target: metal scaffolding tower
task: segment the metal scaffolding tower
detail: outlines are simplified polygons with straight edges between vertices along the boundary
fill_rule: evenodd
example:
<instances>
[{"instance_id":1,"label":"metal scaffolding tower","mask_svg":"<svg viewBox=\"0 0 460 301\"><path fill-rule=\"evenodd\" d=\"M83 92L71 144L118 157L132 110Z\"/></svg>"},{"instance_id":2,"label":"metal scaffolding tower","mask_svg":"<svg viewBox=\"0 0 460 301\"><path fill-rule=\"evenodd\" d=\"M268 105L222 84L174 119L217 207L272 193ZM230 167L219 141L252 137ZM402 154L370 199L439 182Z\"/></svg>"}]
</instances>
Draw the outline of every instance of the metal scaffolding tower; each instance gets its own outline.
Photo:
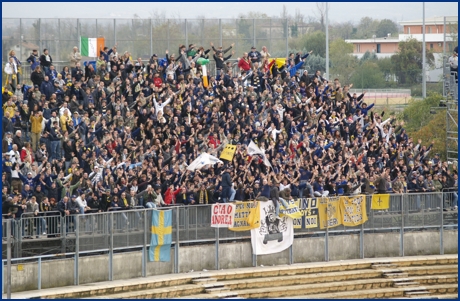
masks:
<instances>
[{"instance_id":1,"label":"metal scaffolding tower","mask_svg":"<svg viewBox=\"0 0 460 301\"><path fill-rule=\"evenodd\" d=\"M444 57L444 63L443 78L444 82L443 91L444 103L447 108L446 113L446 131L447 137L446 141L447 159L448 161L457 160L458 158L458 85L457 72L451 72L447 57Z\"/></svg>"}]
</instances>

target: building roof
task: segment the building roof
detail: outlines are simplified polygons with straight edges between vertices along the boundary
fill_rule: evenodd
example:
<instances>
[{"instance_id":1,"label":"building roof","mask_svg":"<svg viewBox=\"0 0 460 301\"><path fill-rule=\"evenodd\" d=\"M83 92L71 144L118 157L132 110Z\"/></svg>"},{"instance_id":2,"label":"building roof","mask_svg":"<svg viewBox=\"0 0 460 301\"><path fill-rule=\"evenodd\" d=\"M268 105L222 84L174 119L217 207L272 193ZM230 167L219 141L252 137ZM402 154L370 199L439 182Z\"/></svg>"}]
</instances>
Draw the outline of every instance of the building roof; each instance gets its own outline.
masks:
<instances>
[{"instance_id":1,"label":"building roof","mask_svg":"<svg viewBox=\"0 0 460 301\"><path fill-rule=\"evenodd\" d=\"M386 37L382 38L378 38L362 39L349 39L345 40L345 42L350 43L399 43L399 38L397 37Z\"/></svg>"},{"instance_id":2,"label":"building roof","mask_svg":"<svg viewBox=\"0 0 460 301\"><path fill-rule=\"evenodd\" d=\"M425 25L442 25L444 22L444 16L440 17L436 16L429 18L425 18ZM401 21L398 23L404 26L405 25L422 25L423 23L423 19L415 19L417 20ZM458 23L458 16L446 16L446 23Z\"/></svg>"},{"instance_id":3,"label":"building roof","mask_svg":"<svg viewBox=\"0 0 460 301\"><path fill-rule=\"evenodd\" d=\"M33 43L24 41L23 43L22 41L22 46L26 48L27 49L39 49L39 46Z\"/></svg>"}]
</instances>

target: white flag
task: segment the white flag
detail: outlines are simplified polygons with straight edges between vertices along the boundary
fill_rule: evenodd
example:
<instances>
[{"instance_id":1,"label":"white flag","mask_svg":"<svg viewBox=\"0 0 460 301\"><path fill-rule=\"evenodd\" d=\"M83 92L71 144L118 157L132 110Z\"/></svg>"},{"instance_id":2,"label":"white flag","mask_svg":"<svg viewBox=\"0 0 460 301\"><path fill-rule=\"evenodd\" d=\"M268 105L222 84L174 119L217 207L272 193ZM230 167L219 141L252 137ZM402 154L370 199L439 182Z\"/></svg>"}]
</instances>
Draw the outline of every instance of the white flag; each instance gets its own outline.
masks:
<instances>
[{"instance_id":1,"label":"white flag","mask_svg":"<svg viewBox=\"0 0 460 301\"><path fill-rule=\"evenodd\" d=\"M260 155L264 155L264 152L251 140L248 146L248 147L247 151L249 155L260 154Z\"/></svg>"},{"instance_id":2,"label":"white flag","mask_svg":"<svg viewBox=\"0 0 460 301\"><path fill-rule=\"evenodd\" d=\"M261 155L264 163L266 166L271 167L273 168L265 154L265 152L263 151L251 140L248 146L247 151L249 155Z\"/></svg>"},{"instance_id":3,"label":"white flag","mask_svg":"<svg viewBox=\"0 0 460 301\"><path fill-rule=\"evenodd\" d=\"M268 201L266 202L260 202L260 228L254 229L251 230L251 239L253 254L260 255L278 253L290 247L293 243L294 232L293 229L293 220L287 216L277 220L275 213L275 208L272 201Z\"/></svg>"},{"instance_id":4,"label":"white flag","mask_svg":"<svg viewBox=\"0 0 460 301\"><path fill-rule=\"evenodd\" d=\"M194 170L198 170L205 166L206 165L213 165L216 163L223 163L222 161L215 157L206 153L203 153L195 159L187 168L187 170L194 171Z\"/></svg>"}]
</instances>

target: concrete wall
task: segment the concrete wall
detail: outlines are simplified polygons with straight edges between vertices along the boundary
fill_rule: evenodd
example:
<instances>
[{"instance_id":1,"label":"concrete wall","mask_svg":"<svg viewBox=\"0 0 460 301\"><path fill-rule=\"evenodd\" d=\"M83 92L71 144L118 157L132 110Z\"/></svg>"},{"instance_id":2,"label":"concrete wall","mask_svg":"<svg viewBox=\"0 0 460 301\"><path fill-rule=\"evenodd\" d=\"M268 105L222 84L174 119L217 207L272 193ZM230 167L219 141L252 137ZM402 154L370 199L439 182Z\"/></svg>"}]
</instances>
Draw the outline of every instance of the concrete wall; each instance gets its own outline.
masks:
<instances>
[{"instance_id":1,"label":"concrete wall","mask_svg":"<svg viewBox=\"0 0 460 301\"><path fill-rule=\"evenodd\" d=\"M399 256L400 244L400 233L380 233L364 234L364 257L367 258L390 257L395 257Z\"/></svg>"},{"instance_id":2,"label":"concrete wall","mask_svg":"<svg viewBox=\"0 0 460 301\"><path fill-rule=\"evenodd\" d=\"M204 269L215 270L216 266L215 258L216 248L214 244L206 245L179 247L179 272L200 271ZM42 288L68 286L74 284L74 259L57 259L59 260L43 261L41 271L41 282ZM364 252L365 258L391 257L398 257L400 250L400 232L392 233L373 233L364 235ZM406 256L440 254L440 233L435 231L426 231L422 232L404 232L404 252ZM252 255L252 249L250 241L219 244L219 264L221 269L249 267L253 266ZM293 249L293 263L320 262L325 260L325 241L324 237L299 238L294 240ZM79 278L80 284L84 284L109 280L108 255L99 255L79 258ZM142 277L142 251L115 254L113 258L113 280ZM329 261L360 258L358 234L336 236L329 236ZM38 279L38 262L12 265L12 292L24 291L37 289ZM147 262L146 271L147 276L174 273L174 249L171 249L171 262ZM289 264L290 250L288 249L282 252L275 254L257 256L257 265L267 266ZM443 239L444 243L444 254L458 254L458 230L445 230ZM6 277L6 264L3 272Z\"/></svg>"}]
</instances>

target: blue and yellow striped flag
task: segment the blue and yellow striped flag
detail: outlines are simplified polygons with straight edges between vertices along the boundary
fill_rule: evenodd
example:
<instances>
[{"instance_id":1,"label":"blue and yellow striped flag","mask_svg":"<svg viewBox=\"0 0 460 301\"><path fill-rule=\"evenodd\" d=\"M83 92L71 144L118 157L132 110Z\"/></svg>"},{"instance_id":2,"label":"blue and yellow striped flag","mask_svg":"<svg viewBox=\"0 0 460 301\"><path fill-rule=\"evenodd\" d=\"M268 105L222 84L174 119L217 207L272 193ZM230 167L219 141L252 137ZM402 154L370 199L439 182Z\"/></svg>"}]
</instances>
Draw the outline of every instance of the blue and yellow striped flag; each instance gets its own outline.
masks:
<instances>
[{"instance_id":1,"label":"blue and yellow striped flag","mask_svg":"<svg viewBox=\"0 0 460 301\"><path fill-rule=\"evenodd\" d=\"M170 257L172 238L172 210L153 210L152 213L151 241L149 251L149 261L157 261L168 262L170 261Z\"/></svg>"}]
</instances>

